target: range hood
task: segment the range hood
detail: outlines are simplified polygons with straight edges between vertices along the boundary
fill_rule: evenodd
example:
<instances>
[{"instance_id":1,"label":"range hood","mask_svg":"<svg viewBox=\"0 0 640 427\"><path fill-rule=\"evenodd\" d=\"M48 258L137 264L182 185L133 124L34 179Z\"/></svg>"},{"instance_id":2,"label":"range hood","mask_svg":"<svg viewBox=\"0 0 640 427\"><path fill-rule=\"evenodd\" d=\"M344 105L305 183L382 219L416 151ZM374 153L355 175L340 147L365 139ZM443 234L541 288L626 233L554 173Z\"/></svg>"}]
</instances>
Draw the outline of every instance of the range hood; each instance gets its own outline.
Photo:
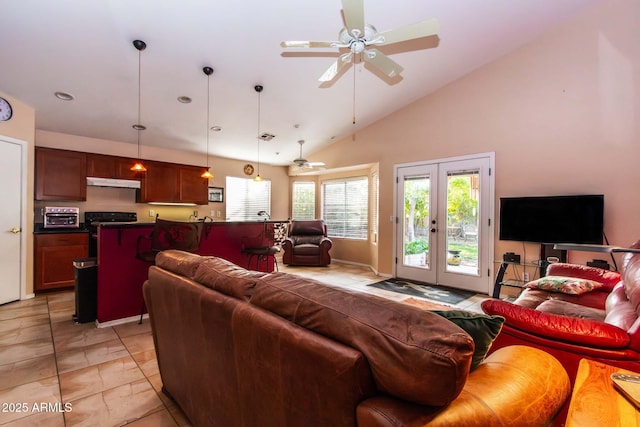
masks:
<instances>
[{"instance_id":1,"label":"range hood","mask_svg":"<svg viewBox=\"0 0 640 427\"><path fill-rule=\"evenodd\" d=\"M110 187L123 188L127 188L140 189L140 181L135 180L119 179L104 178L94 177L87 177L87 185L89 186Z\"/></svg>"}]
</instances>

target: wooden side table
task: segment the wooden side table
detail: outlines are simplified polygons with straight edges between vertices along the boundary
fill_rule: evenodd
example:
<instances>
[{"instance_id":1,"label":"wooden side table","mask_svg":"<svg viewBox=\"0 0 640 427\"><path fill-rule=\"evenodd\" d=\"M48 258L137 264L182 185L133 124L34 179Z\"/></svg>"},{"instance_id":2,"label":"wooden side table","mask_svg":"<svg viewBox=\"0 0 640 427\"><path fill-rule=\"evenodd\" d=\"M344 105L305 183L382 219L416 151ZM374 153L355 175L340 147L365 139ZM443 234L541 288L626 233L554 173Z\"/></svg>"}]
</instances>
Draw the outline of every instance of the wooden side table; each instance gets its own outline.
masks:
<instances>
[{"instance_id":1,"label":"wooden side table","mask_svg":"<svg viewBox=\"0 0 640 427\"><path fill-rule=\"evenodd\" d=\"M582 359L579 364L565 426L570 427L596 427L609 426L640 427L640 413L633 404L614 388L610 375L616 372L629 373L633 372L615 367L602 363L586 359Z\"/></svg>"}]
</instances>

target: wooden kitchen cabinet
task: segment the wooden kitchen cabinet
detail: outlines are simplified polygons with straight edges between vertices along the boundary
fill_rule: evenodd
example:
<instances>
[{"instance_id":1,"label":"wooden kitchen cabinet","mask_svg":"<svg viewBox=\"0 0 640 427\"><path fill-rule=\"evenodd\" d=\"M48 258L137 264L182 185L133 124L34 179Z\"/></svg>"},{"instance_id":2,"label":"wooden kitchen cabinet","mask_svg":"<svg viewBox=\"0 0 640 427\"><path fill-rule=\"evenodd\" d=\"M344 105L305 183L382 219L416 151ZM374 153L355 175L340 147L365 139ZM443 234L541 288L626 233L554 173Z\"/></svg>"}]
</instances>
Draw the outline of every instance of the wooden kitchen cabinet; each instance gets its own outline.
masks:
<instances>
[{"instance_id":1,"label":"wooden kitchen cabinet","mask_svg":"<svg viewBox=\"0 0 640 427\"><path fill-rule=\"evenodd\" d=\"M73 259L86 258L88 255L88 233L56 233L54 234L34 234L35 239L34 250L35 254L34 261L34 291L39 291L70 287L74 286L74 274Z\"/></svg>"},{"instance_id":2,"label":"wooden kitchen cabinet","mask_svg":"<svg viewBox=\"0 0 640 427\"><path fill-rule=\"evenodd\" d=\"M35 151L35 200L69 200L86 201L86 153L72 151L43 148L39 147Z\"/></svg>"},{"instance_id":3,"label":"wooden kitchen cabinet","mask_svg":"<svg viewBox=\"0 0 640 427\"><path fill-rule=\"evenodd\" d=\"M119 179L124 179L139 180L141 177L141 173L129 170L136 160L134 159L124 157L87 153L87 176L92 177Z\"/></svg>"},{"instance_id":4,"label":"wooden kitchen cabinet","mask_svg":"<svg viewBox=\"0 0 640 427\"><path fill-rule=\"evenodd\" d=\"M138 193L137 201L143 203L153 202L178 203L208 204L208 179L200 177L204 171L203 167L180 165L170 163L145 161L147 171L141 181L141 187Z\"/></svg>"}]
</instances>

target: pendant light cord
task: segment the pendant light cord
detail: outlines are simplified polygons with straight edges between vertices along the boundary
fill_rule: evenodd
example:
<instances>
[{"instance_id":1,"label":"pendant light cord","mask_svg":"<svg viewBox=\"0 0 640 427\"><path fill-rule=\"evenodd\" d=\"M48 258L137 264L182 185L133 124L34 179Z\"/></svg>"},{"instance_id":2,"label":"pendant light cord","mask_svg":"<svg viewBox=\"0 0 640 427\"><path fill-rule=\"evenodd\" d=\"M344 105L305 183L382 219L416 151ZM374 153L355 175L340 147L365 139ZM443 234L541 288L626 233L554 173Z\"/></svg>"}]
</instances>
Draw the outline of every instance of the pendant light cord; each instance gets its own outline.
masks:
<instances>
[{"instance_id":1,"label":"pendant light cord","mask_svg":"<svg viewBox=\"0 0 640 427\"><path fill-rule=\"evenodd\" d=\"M139 54L138 63L138 117L136 129L137 131L138 159L141 160L140 149L140 133L141 129L140 125L141 111L141 50L138 50Z\"/></svg>"},{"instance_id":2,"label":"pendant light cord","mask_svg":"<svg viewBox=\"0 0 640 427\"><path fill-rule=\"evenodd\" d=\"M258 146L258 164L257 175L260 176L260 129L261 107L261 91L262 90L258 91L258 118L257 122L258 130L257 134Z\"/></svg>"},{"instance_id":3,"label":"pendant light cord","mask_svg":"<svg viewBox=\"0 0 640 427\"><path fill-rule=\"evenodd\" d=\"M209 167L209 144L210 122L210 74L208 74L207 77L207 124L206 141L207 147L206 145L207 161L207 171Z\"/></svg>"}]
</instances>

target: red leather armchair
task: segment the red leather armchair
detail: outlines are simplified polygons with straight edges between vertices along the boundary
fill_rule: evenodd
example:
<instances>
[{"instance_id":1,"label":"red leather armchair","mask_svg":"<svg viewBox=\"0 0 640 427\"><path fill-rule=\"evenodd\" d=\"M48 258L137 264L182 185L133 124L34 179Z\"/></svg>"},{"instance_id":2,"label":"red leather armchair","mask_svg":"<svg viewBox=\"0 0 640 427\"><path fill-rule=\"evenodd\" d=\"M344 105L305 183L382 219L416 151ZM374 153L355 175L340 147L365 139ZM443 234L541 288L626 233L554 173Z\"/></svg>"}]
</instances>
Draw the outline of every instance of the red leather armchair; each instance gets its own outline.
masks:
<instances>
[{"instance_id":1,"label":"red leather armchair","mask_svg":"<svg viewBox=\"0 0 640 427\"><path fill-rule=\"evenodd\" d=\"M553 355L563 364L573 384L579 361L584 358L600 361L618 367L640 372L640 254L626 253L623 258L621 273L572 264L550 264L546 275L566 276L594 280L603 283L603 287L581 295L569 295L536 289L525 289L513 303L494 299L483 301L482 308L486 314L502 316L506 319L501 332L493 343L492 350L515 344L527 345L541 349ZM640 240L631 247L640 249Z\"/></svg>"},{"instance_id":2,"label":"red leather armchair","mask_svg":"<svg viewBox=\"0 0 640 427\"><path fill-rule=\"evenodd\" d=\"M332 246L332 242L327 236L327 227L323 220L292 220L288 230L288 235L282 245L284 250L283 259L283 263L289 265L324 266L329 265L331 261L329 251Z\"/></svg>"}]
</instances>

